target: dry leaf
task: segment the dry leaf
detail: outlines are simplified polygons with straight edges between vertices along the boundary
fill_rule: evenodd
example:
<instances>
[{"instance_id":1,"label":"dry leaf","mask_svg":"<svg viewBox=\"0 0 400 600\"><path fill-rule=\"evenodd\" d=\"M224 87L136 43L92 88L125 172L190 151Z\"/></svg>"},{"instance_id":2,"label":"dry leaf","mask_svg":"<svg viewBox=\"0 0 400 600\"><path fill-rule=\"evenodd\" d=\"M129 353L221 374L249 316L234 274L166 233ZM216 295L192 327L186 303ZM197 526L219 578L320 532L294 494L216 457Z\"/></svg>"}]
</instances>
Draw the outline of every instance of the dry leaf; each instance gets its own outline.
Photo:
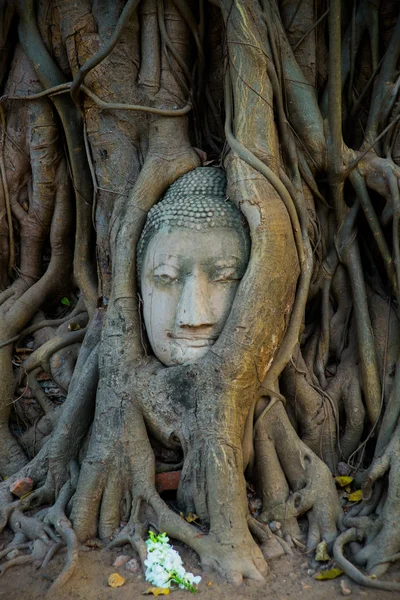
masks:
<instances>
[{"instance_id":1,"label":"dry leaf","mask_svg":"<svg viewBox=\"0 0 400 600\"><path fill-rule=\"evenodd\" d=\"M170 593L170 589L168 588L154 587L149 587L144 594L145 595L152 595L156 596L163 595L169 595Z\"/></svg>"},{"instance_id":2,"label":"dry leaf","mask_svg":"<svg viewBox=\"0 0 400 600\"><path fill-rule=\"evenodd\" d=\"M188 523L194 522L200 518L194 513L190 512L189 512L186 517L183 512L180 512L180 517L185 519Z\"/></svg>"},{"instance_id":3,"label":"dry leaf","mask_svg":"<svg viewBox=\"0 0 400 600\"><path fill-rule=\"evenodd\" d=\"M327 561L331 560L331 558L328 553L327 548L327 544L324 540L318 544L316 548L315 559L318 561Z\"/></svg>"},{"instance_id":4,"label":"dry leaf","mask_svg":"<svg viewBox=\"0 0 400 600\"><path fill-rule=\"evenodd\" d=\"M81 327L78 323L74 322L71 322L68 326L68 330L71 331L76 331L81 329Z\"/></svg>"},{"instance_id":5,"label":"dry leaf","mask_svg":"<svg viewBox=\"0 0 400 600\"><path fill-rule=\"evenodd\" d=\"M108 585L113 588L121 587L125 582L127 580L121 576L117 573L113 573L109 576L108 581Z\"/></svg>"},{"instance_id":6,"label":"dry leaf","mask_svg":"<svg viewBox=\"0 0 400 600\"><path fill-rule=\"evenodd\" d=\"M347 476L337 476L334 478L336 483L341 487L345 487L351 483L353 482L353 477Z\"/></svg>"},{"instance_id":7,"label":"dry leaf","mask_svg":"<svg viewBox=\"0 0 400 600\"><path fill-rule=\"evenodd\" d=\"M194 513L189 512L187 516L185 518L188 523L194 522L200 518Z\"/></svg>"},{"instance_id":8,"label":"dry leaf","mask_svg":"<svg viewBox=\"0 0 400 600\"><path fill-rule=\"evenodd\" d=\"M104 548L105 543L101 541L102 540L95 538L93 538L86 541L85 545L91 548L96 548L100 549Z\"/></svg>"},{"instance_id":9,"label":"dry leaf","mask_svg":"<svg viewBox=\"0 0 400 600\"><path fill-rule=\"evenodd\" d=\"M331 568L333 569L326 570L319 573L313 578L316 580L321 580L319 581L330 580L336 578L345 573L344 572L343 570L338 568Z\"/></svg>"},{"instance_id":10,"label":"dry leaf","mask_svg":"<svg viewBox=\"0 0 400 600\"><path fill-rule=\"evenodd\" d=\"M362 500L363 499L362 490L360 489L361 490L356 490L356 491L350 494L349 493L348 500L352 502L357 502Z\"/></svg>"}]
</instances>

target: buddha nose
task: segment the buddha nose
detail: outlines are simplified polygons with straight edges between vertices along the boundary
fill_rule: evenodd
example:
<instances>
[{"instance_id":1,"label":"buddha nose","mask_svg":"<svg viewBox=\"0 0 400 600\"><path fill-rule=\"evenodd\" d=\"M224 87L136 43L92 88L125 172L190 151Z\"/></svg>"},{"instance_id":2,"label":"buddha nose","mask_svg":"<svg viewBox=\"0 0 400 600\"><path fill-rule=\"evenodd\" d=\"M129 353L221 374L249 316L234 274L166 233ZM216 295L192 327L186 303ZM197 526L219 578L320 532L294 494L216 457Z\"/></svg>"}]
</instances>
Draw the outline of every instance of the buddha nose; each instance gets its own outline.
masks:
<instances>
[{"instance_id":1,"label":"buddha nose","mask_svg":"<svg viewBox=\"0 0 400 600\"><path fill-rule=\"evenodd\" d=\"M213 321L212 316L207 298L207 283L204 277L194 275L190 275L186 280L183 287L181 297L178 305L177 316L177 325L180 327L192 327L213 326Z\"/></svg>"}]
</instances>

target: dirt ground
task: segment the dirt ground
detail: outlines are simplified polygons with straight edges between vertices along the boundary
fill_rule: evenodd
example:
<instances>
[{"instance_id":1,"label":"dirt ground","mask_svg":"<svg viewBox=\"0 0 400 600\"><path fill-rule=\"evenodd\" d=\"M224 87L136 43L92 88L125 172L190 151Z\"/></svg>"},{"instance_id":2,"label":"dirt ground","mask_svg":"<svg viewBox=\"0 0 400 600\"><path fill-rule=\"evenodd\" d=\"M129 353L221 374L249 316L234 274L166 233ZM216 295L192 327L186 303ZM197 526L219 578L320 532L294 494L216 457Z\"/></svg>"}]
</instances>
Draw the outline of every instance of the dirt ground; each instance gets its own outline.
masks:
<instances>
[{"instance_id":1,"label":"dirt ground","mask_svg":"<svg viewBox=\"0 0 400 600\"><path fill-rule=\"evenodd\" d=\"M316 581L306 572L311 568L306 556L296 549L296 555L292 557L286 556L270 562L270 571L266 585L262 587L249 586L233 587L214 574L201 572L196 553L177 543L173 545L181 552L186 569L202 576L198 595L205 600L232 600L239 597L248 600L267 598L275 600L334 600L344 597L341 588L341 579L351 592L348 597L352 600L393 600L400 597L397 593L363 589L344 576L331 581ZM121 554L128 554L134 557L138 557L130 546L112 550L94 549L82 546L80 554L80 564L74 575L61 592L54 596L58 600L130 600L141 597L150 585L143 580L143 575L131 574L125 567L117 568L112 566L116 557ZM44 598L52 582L61 571L65 557L65 551L61 550L44 570L37 570L31 565L9 569L0 580L0 600L36 600ZM121 588L111 589L107 583L109 575L115 571L127 579ZM170 593L174 600L190 600L190 592L183 590L177 590ZM400 582L400 566L394 566L386 578Z\"/></svg>"}]
</instances>

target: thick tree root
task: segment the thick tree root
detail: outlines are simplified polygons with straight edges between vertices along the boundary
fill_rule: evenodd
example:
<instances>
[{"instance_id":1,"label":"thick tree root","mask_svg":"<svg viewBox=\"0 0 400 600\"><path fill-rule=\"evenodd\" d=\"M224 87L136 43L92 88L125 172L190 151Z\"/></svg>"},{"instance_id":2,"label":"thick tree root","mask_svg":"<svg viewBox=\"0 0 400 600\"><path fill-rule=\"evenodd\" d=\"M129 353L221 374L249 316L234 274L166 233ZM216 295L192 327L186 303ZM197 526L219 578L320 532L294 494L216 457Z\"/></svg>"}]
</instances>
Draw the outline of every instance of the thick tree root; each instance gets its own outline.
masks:
<instances>
[{"instance_id":1,"label":"thick tree root","mask_svg":"<svg viewBox=\"0 0 400 600\"><path fill-rule=\"evenodd\" d=\"M309 523L307 547L312 549L323 539L329 543L334 540L341 525L342 513L331 474L327 466L299 439L290 422L282 403L277 401L265 415L263 422L259 423L255 433L255 442L257 462L257 472L263 506L259 519L267 523L274 520L282 522L283 531L298 538L299 532L296 522L297 517L306 513Z\"/></svg>"},{"instance_id":2,"label":"thick tree root","mask_svg":"<svg viewBox=\"0 0 400 600\"><path fill-rule=\"evenodd\" d=\"M356 554L355 559L358 564L366 566L367 572L380 576L387 570L391 562L390 557L397 554L400 549L400 531L398 525L400 518L400 508L399 504L400 486L399 474L400 470L400 425L397 425L390 442L383 454L375 459L368 472L363 487L364 502L360 505L359 512L360 518L378 512L378 507L381 512L376 520L371 519L370 524L366 523L363 529L367 544Z\"/></svg>"},{"instance_id":3,"label":"thick tree root","mask_svg":"<svg viewBox=\"0 0 400 600\"><path fill-rule=\"evenodd\" d=\"M135 518L132 522L128 523L116 537L112 540L108 546L109 549L126 544L130 544L133 549L137 551L142 565L143 571L145 571L145 567L144 562L147 555L147 551L144 539L147 535L148 527L148 522L143 523L137 522Z\"/></svg>"},{"instance_id":4,"label":"thick tree root","mask_svg":"<svg viewBox=\"0 0 400 600\"><path fill-rule=\"evenodd\" d=\"M332 471L335 469L337 460L336 442L337 424L336 406L329 401L329 397L313 382L298 345L294 351L292 360L286 367L281 377L282 392L290 404L300 428L300 436L304 443L328 465Z\"/></svg>"},{"instance_id":5,"label":"thick tree root","mask_svg":"<svg viewBox=\"0 0 400 600\"><path fill-rule=\"evenodd\" d=\"M253 537L259 541L261 545L261 550L265 559L268 560L278 558L284 554L293 555L293 552L287 542L278 536L274 535L266 524L258 521L254 518L248 515L247 520L250 532L252 533Z\"/></svg>"}]
</instances>

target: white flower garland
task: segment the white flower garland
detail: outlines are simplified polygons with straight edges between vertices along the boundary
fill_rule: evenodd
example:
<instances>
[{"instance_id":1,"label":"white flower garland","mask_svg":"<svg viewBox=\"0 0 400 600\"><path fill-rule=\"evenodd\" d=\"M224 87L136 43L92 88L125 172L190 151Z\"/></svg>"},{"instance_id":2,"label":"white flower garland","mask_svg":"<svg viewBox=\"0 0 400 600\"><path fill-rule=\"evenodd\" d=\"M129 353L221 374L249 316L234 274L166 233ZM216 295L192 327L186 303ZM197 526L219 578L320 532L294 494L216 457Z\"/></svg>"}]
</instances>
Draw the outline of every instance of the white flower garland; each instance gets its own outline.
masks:
<instances>
[{"instance_id":1,"label":"white flower garland","mask_svg":"<svg viewBox=\"0 0 400 600\"><path fill-rule=\"evenodd\" d=\"M194 593L196 590L195 586L201 581L201 577L185 571L180 554L168 543L169 539L165 532L156 536L153 532L149 531L149 537L146 542L147 552L147 557L144 563L146 567L145 577L147 581L158 587L170 588L172 583L177 583L180 588L189 590Z\"/></svg>"}]
</instances>

